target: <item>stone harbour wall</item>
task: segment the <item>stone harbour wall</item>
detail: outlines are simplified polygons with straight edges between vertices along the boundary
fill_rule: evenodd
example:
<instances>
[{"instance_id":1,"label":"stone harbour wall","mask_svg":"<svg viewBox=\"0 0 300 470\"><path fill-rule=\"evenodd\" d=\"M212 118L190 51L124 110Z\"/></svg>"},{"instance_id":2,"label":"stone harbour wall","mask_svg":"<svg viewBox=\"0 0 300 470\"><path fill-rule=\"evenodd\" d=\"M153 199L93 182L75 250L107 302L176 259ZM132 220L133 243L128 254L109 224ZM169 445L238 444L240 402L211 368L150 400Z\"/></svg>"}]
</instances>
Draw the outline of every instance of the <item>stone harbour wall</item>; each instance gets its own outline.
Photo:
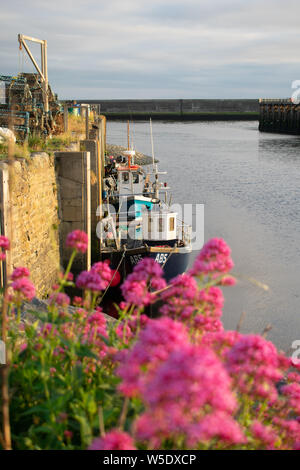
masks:
<instances>
[{"instance_id":1,"label":"stone harbour wall","mask_svg":"<svg viewBox=\"0 0 300 470\"><path fill-rule=\"evenodd\" d=\"M27 266L31 273L31 279L34 283L39 297L47 295L56 279L60 265L58 203L58 197L54 161L54 157L44 153L32 154L30 159L17 159L11 165L0 163L1 196L1 206L2 232L11 239L11 249L7 261L7 269L8 273L18 266Z\"/></svg>"},{"instance_id":2,"label":"stone harbour wall","mask_svg":"<svg viewBox=\"0 0 300 470\"><path fill-rule=\"evenodd\" d=\"M100 104L101 113L110 119L147 119L151 117L155 119L186 120L196 120L219 119L223 120L236 119L258 119L259 115L259 103L258 99L144 99L100 100L78 100L77 103Z\"/></svg>"}]
</instances>

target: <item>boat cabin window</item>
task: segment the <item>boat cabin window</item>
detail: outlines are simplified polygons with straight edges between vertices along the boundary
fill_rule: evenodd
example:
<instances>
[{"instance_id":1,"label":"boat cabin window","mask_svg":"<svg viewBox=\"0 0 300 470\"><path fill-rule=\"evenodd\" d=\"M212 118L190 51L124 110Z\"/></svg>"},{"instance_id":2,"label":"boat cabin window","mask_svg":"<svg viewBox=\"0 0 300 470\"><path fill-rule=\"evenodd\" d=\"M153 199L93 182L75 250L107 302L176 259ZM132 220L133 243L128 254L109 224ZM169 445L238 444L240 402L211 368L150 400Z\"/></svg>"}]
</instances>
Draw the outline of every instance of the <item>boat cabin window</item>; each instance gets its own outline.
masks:
<instances>
[{"instance_id":1,"label":"boat cabin window","mask_svg":"<svg viewBox=\"0 0 300 470\"><path fill-rule=\"evenodd\" d=\"M133 183L135 184L139 183L139 174L137 172L133 172Z\"/></svg>"},{"instance_id":2,"label":"boat cabin window","mask_svg":"<svg viewBox=\"0 0 300 470\"><path fill-rule=\"evenodd\" d=\"M175 227L175 219L174 217L170 217L169 220L169 231L174 231Z\"/></svg>"},{"instance_id":3,"label":"boat cabin window","mask_svg":"<svg viewBox=\"0 0 300 470\"><path fill-rule=\"evenodd\" d=\"M123 172L122 177L124 183L127 183L129 180L129 173L127 172Z\"/></svg>"}]
</instances>

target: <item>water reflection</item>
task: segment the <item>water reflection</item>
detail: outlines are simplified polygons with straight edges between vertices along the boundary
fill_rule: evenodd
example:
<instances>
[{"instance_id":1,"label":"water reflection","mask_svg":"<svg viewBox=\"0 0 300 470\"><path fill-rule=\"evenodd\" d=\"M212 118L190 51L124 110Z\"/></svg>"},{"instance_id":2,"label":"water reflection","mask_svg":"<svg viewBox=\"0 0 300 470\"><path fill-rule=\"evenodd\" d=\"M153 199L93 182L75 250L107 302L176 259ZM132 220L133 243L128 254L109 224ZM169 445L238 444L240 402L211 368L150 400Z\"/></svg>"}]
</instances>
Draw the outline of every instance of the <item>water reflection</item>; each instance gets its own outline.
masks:
<instances>
[{"instance_id":1,"label":"water reflection","mask_svg":"<svg viewBox=\"0 0 300 470\"><path fill-rule=\"evenodd\" d=\"M281 163L288 164L296 165L297 169L300 165L300 137L296 136L288 136L260 133L258 142L259 142L258 146L259 158L263 160L276 161Z\"/></svg>"}]
</instances>

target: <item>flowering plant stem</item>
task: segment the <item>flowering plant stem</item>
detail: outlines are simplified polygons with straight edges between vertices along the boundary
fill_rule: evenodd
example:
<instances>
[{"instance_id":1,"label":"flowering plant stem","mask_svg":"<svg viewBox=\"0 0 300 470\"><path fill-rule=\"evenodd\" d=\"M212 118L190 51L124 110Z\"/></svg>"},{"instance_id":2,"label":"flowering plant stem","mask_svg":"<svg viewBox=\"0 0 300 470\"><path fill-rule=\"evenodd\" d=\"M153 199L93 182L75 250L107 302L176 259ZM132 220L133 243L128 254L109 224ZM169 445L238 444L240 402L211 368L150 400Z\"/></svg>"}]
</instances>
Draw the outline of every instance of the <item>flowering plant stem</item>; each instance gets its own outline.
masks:
<instances>
[{"instance_id":1,"label":"flowering plant stem","mask_svg":"<svg viewBox=\"0 0 300 470\"><path fill-rule=\"evenodd\" d=\"M3 434L4 448L6 450L11 450L11 433L10 428L9 405L9 377L8 354L8 350L6 346L6 364L2 365L1 370L2 387L1 385L2 406ZM2 315L2 340L5 345L7 342L7 317L8 303L7 294L6 291L3 298Z\"/></svg>"}]
</instances>

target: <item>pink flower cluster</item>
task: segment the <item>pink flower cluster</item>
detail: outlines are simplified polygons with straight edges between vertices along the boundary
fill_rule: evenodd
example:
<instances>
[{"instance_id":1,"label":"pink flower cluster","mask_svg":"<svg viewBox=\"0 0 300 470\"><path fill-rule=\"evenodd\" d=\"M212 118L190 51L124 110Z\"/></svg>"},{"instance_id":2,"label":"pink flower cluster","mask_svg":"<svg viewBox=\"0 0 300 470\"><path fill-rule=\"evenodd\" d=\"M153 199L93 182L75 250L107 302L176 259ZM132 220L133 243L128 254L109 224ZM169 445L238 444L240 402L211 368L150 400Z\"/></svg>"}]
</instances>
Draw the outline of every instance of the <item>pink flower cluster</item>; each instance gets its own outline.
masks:
<instances>
[{"instance_id":1,"label":"pink flower cluster","mask_svg":"<svg viewBox=\"0 0 300 470\"><path fill-rule=\"evenodd\" d=\"M168 357L170 352L188 342L189 340L187 328L182 323L176 322L168 318L162 318L159 320L149 320L146 325L145 329L141 331L138 341L134 345L131 349L123 351L121 355L121 363L116 373L123 379L119 387L123 394L130 397L142 394L146 383L150 380L151 375L160 362L164 361Z\"/></svg>"},{"instance_id":2,"label":"pink flower cluster","mask_svg":"<svg viewBox=\"0 0 300 470\"><path fill-rule=\"evenodd\" d=\"M76 280L76 287L86 290L88 290L96 293L105 290L108 286L112 278L113 273L107 262L96 262L92 267L90 271L82 271L78 276Z\"/></svg>"},{"instance_id":3,"label":"pink flower cluster","mask_svg":"<svg viewBox=\"0 0 300 470\"><path fill-rule=\"evenodd\" d=\"M82 330L81 339L81 343L89 345L93 349L98 353L100 358L105 356L107 351L107 347L102 339L108 337L106 329L106 320L103 314L99 311L98 311L87 317L87 321L84 326Z\"/></svg>"},{"instance_id":4,"label":"pink flower cluster","mask_svg":"<svg viewBox=\"0 0 300 470\"><path fill-rule=\"evenodd\" d=\"M159 264L155 262L155 260L151 258L143 258L134 268L132 273L127 277L121 288L124 299L127 303L136 305L142 307L150 304L156 300L156 295L152 292L166 287L166 283L162 276L163 276L163 272Z\"/></svg>"},{"instance_id":5,"label":"pink flower cluster","mask_svg":"<svg viewBox=\"0 0 300 470\"><path fill-rule=\"evenodd\" d=\"M194 327L199 331L221 331L223 328L220 318L221 317L224 300L222 292L218 287L213 286L199 291L196 280L189 274L176 276L170 283L170 287L166 291L162 293L161 297L164 303L159 312L163 315L178 319L189 324L190 327Z\"/></svg>"},{"instance_id":6,"label":"pink flower cluster","mask_svg":"<svg viewBox=\"0 0 300 470\"><path fill-rule=\"evenodd\" d=\"M215 436L229 443L245 442L245 438L237 422L231 417L238 404L231 390L231 380L221 362L213 352L206 347L191 344L188 337L187 330L182 323L165 318L150 320L132 349L123 357L117 373L123 379L119 389L127 396L139 395L146 404L146 411L136 420L135 427L138 440L151 442L152 447L159 448L165 439L175 439L184 434L188 446L194 446L200 441L206 441Z\"/></svg>"},{"instance_id":7,"label":"pink flower cluster","mask_svg":"<svg viewBox=\"0 0 300 470\"><path fill-rule=\"evenodd\" d=\"M160 310L161 314L174 318L187 319L191 317L196 310L196 305L198 293L198 286L196 280L191 276L187 274L183 274L176 277L170 281L170 287L166 291L162 293L161 297L163 301L163 305Z\"/></svg>"},{"instance_id":8,"label":"pink flower cluster","mask_svg":"<svg viewBox=\"0 0 300 470\"><path fill-rule=\"evenodd\" d=\"M210 347L220 358L224 359L225 355L239 339L241 336L239 332L235 331L225 330L220 331L209 331L204 334L201 339L201 344L205 346Z\"/></svg>"},{"instance_id":9,"label":"pink flower cluster","mask_svg":"<svg viewBox=\"0 0 300 470\"><path fill-rule=\"evenodd\" d=\"M67 307L70 303L70 297L66 294L61 292L57 293L55 292L49 296L49 304L52 305L56 305L60 307Z\"/></svg>"},{"instance_id":10,"label":"pink flower cluster","mask_svg":"<svg viewBox=\"0 0 300 470\"><path fill-rule=\"evenodd\" d=\"M231 250L224 240L220 238L213 238L206 243L199 254L194 263L193 267L189 273L195 276L198 276L210 274L214 274L218 276L228 273L232 269L234 265L231 256Z\"/></svg>"},{"instance_id":11,"label":"pink flower cluster","mask_svg":"<svg viewBox=\"0 0 300 470\"><path fill-rule=\"evenodd\" d=\"M95 439L89 447L89 450L136 450L132 438L125 432L118 430L113 430L108 433L102 438Z\"/></svg>"},{"instance_id":12,"label":"pink flower cluster","mask_svg":"<svg viewBox=\"0 0 300 470\"><path fill-rule=\"evenodd\" d=\"M272 426L267 426L263 424L260 421L256 420L252 423L251 427L251 431L253 436L255 440L259 442L261 448L274 449L274 445L276 440L278 437Z\"/></svg>"},{"instance_id":13,"label":"pink flower cluster","mask_svg":"<svg viewBox=\"0 0 300 470\"><path fill-rule=\"evenodd\" d=\"M29 270L24 267L18 267L14 269L14 270L11 276L12 281L11 286L14 292L13 300L18 303L24 300L30 301L34 298L35 294L35 288L32 282L28 278L30 274Z\"/></svg>"},{"instance_id":14,"label":"pink flower cluster","mask_svg":"<svg viewBox=\"0 0 300 470\"><path fill-rule=\"evenodd\" d=\"M88 247L88 238L86 233L80 230L74 230L68 234L66 241L66 246L75 250L79 252L85 253Z\"/></svg>"},{"instance_id":15,"label":"pink flower cluster","mask_svg":"<svg viewBox=\"0 0 300 470\"><path fill-rule=\"evenodd\" d=\"M139 314L138 312L134 311L132 315L128 318L121 322L119 324L116 329L116 334L124 343L128 343L136 336L140 329L144 329L149 321L149 317L143 314Z\"/></svg>"},{"instance_id":16,"label":"pink flower cluster","mask_svg":"<svg viewBox=\"0 0 300 470\"><path fill-rule=\"evenodd\" d=\"M246 448L265 449L300 449L300 366L293 368L291 363L272 343L261 336L224 330L221 319L224 300L222 290L216 285L233 285L233 280L228 274L233 265L230 249L222 239L212 239L203 247L190 272L176 277L166 286L161 267L152 258L144 258L127 278L121 288L125 300L119 306L123 318L114 328L114 334L110 335L101 306L95 306L96 296L110 285L114 272L107 261L95 263L89 271L84 271L77 277L76 287L86 290L89 294L73 298L74 310L67 308L71 302L67 294L60 292L63 283L57 284L49 300L51 314L54 308L59 308L59 317L55 323L46 323L39 327L37 338L23 337L17 348L18 353L37 361L41 350L50 343L53 353L49 367L49 382L70 371L73 367L80 366L84 372L84 381L95 391L99 382L115 373L119 379L117 399L119 405L120 393L126 397L129 405L125 426L129 433L113 428L120 419L111 418L106 428L113 427L105 436L95 439L90 446L90 450L134 450L138 447L152 449ZM34 295L34 287L29 279L29 269L20 266L13 271L10 284L14 294L11 298L18 304L24 299L31 300ZM68 236L67 245L77 251L85 252L87 245L86 234L77 230ZM162 301L160 318L152 319L143 314L143 308L158 299ZM62 438L68 445L74 434L64 428ZM69 353L68 345L72 342L79 355ZM107 403L111 406L115 395L110 395ZM24 325L20 330L23 336L27 331ZM0 236L0 248L5 249L5 239L2 246ZM112 376L112 383L116 384L116 377ZM67 280L72 281L70 273Z\"/></svg>"},{"instance_id":17,"label":"pink flower cluster","mask_svg":"<svg viewBox=\"0 0 300 470\"><path fill-rule=\"evenodd\" d=\"M5 251L9 250L10 248L10 243L8 238L2 235L0 237L0 249L1 247L0 256L0 261L2 261L6 259L6 256Z\"/></svg>"},{"instance_id":18,"label":"pink flower cluster","mask_svg":"<svg viewBox=\"0 0 300 470\"><path fill-rule=\"evenodd\" d=\"M242 335L225 355L226 366L229 372L234 379L236 385L242 393L258 399L266 399L272 402L276 401L278 394L277 395L276 383L283 378L283 372L282 368L283 364L274 345L259 335Z\"/></svg>"}]
</instances>

